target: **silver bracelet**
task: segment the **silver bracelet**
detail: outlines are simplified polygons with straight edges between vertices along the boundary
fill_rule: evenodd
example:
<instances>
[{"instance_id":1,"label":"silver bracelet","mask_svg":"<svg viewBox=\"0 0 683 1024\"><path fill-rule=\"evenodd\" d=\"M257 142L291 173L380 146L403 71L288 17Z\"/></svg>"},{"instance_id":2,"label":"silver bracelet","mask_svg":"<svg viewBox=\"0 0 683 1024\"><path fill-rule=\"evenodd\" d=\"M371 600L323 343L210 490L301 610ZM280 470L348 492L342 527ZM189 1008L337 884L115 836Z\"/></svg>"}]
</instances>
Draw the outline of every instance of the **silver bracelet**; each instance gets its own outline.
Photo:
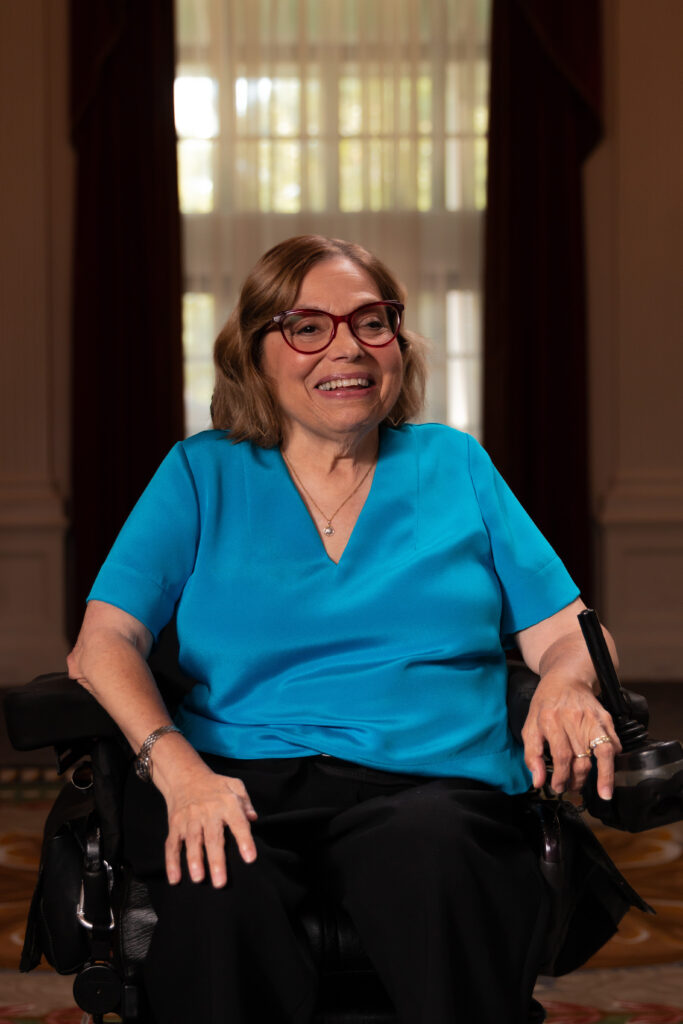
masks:
<instances>
[{"instance_id":1,"label":"silver bracelet","mask_svg":"<svg viewBox=\"0 0 683 1024\"><path fill-rule=\"evenodd\" d=\"M146 737L135 759L134 765L137 776L143 781L150 782L152 778L152 769L151 750L156 741L163 735L167 733L181 731L174 725L165 725L155 730Z\"/></svg>"}]
</instances>

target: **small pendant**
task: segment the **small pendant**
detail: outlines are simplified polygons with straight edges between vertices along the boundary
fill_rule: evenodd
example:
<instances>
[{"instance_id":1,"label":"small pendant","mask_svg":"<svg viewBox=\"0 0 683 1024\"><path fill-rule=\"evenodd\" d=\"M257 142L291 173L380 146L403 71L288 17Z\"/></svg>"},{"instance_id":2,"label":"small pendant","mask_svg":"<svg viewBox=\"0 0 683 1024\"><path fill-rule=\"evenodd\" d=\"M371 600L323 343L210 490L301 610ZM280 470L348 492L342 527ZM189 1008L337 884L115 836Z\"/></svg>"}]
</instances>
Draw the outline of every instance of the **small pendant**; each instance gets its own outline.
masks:
<instances>
[{"instance_id":1,"label":"small pendant","mask_svg":"<svg viewBox=\"0 0 683 1024\"><path fill-rule=\"evenodd\" d=\"M335 534L335 531L331 524L332 523L328 523L327 527L324 528L323 533L326 536L331 536Z\"/></svg>"}]
</instances>

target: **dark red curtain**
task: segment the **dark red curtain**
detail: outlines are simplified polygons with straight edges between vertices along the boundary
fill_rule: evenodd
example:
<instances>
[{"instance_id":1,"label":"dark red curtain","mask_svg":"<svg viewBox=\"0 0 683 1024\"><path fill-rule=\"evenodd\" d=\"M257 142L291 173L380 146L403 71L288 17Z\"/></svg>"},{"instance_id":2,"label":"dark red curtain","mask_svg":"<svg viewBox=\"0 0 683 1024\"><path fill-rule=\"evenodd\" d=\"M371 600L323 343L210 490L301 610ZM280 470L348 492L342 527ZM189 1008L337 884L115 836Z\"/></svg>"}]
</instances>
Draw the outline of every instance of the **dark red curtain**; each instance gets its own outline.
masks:
<instances>
[{"instance_id":1,"label":"dark red curtain","mask_svg":"<svg viewBox=\"0 0 683 1024\"><path fill-rule=\"evenodd\" d=\"M485 243L484 384L484 441L498 468L560 555L587 597L592 588L587 389L587 342L581 165L601 136L601 49L599 0L493 0L492 23L488 200Z\"/></svg>"},{"instance_id":2,"label":"dark red curtain","mask_svg":"<svg viewBox=\"0 0 683 1024\"><path fill-rule=\"evenodd\" d=\"M69 551L69 610L72 635L82 615L86 594L122 522L168 448L183 435L180 236L173 109L174 49L173 0L70 0L72 141L78 158L74 266L72 408L72 500Z\"/></svg>"}]
</instances>

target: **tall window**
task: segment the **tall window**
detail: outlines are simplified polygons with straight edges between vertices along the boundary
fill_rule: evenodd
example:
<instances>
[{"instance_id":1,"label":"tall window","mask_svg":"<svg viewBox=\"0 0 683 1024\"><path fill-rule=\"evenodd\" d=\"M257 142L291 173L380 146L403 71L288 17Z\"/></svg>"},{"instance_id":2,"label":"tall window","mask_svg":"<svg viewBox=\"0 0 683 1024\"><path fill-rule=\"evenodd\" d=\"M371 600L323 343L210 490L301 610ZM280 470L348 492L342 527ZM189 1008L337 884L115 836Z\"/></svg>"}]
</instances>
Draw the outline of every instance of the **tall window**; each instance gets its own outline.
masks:
<instances>
[{"instance_id":1,"label":"tall window","mask_svg":"<svg viewBox=\"0 0 683 1024\"><path fill-rule=\"evenodd\" d=\"M178 47L176 106L181 209L184 222L185 254L184 330L187 421L191 433L206 426L213 376L211 353L214 336L234 304L244 277L264 249L291 235L312 232L355 240L377 253L400 279L407 291L406 324L431 340L427 418L450 423L476 434L480 428L480 296L483 211L485 203L489 0L176 0Z\"/></svg>"}]
</instances>

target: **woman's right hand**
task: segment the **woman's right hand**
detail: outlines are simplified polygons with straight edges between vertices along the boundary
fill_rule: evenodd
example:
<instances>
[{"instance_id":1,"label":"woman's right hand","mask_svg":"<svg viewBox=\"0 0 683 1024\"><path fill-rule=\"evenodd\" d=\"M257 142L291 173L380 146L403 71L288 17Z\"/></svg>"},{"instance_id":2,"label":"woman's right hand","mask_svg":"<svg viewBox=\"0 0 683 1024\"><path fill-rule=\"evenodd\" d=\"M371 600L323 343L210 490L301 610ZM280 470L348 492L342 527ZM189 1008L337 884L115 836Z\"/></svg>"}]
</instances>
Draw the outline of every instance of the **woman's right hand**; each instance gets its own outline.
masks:
<instances>
[{"instance_id":1,"label":"woman's right hand","mask_svg":"<svg viewBox=\"0 0 683 1024\"><path fill-rule=\"evenodd\" d=\"M257 854L250 823L258 817L241 779L218 775L202 762L189 770L174 771L162 779L155 776L155 782L165 798L168 811L169 831L165 846L166 873L170 884L177 884L181 877L181 852L184 843L189 873L193 882L199 882L205 879L205 856L213 887L223 887L227 881L227 870L224 828L229 827L242 858L247 863L254 862ZM179 743L185 742L178 736Z\"/></svg>"}]
</instances>

